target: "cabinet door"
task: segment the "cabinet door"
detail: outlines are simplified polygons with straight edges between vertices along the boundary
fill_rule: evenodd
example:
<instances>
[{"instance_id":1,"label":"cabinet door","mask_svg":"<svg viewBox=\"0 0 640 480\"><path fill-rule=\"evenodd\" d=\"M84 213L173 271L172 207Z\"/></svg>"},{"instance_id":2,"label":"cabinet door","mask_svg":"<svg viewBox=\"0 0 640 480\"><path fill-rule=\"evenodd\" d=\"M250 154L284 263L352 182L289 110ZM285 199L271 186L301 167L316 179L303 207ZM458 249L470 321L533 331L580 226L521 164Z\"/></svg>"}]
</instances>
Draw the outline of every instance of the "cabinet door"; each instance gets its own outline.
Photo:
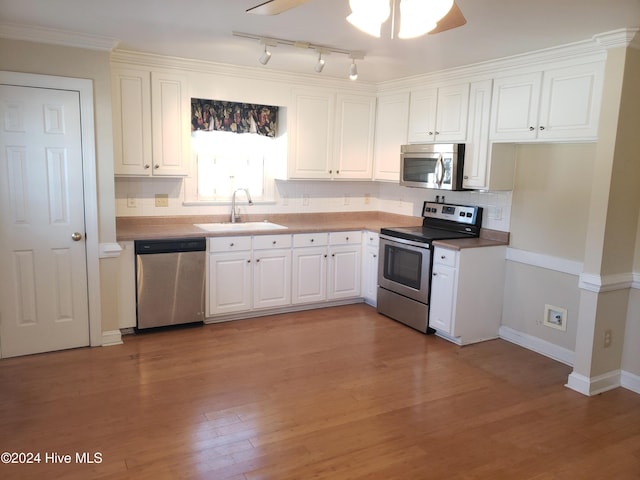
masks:
<instances>
[{"instance_id":1,"label":"cabinet door","mask_svg":"<svg viewBox=\"0 0 640 480\"><path fill-rule=\"evenodd\" d=\"M326 247L311 247L309 248L294 248L292 253L293 257L292 261L293 265L292 280L292 303L297 304L326 301L327 295L327 251Z\"/></svg>"},{"instance_id":2,"label":"cabinet door","mask_svg":"<svg viewBox=\"0 0 640 480\"><path fill-rule=\"evenodd\" d=\"M536 73L495 79L493 89L491 126L490 139L495 140L528 140L535 139L537 135L537 123L542 73Z\"/></svg>"},{"instance_id":3,"label":"cabinet door","mask_svg":"<svg viewBox=\"0 0 640 480\"><path fill-rule=\"evenodd\" d=\"M330 247L330 261L328 281L328 298L333 299L350 298L360 296L361 288L361 247L359 244L357 247L346 245L344 246L335 246Z\"/></svg>"},{"instance_id":4,"label":"cabinet door","mask_svg":"<svg viewBox=\"0 0 640 480\"><path fill-rule=\"evenodd\" d=\"M337 106L338 110L336 126L336 140L334 157L335 161L332 174L334 178L349 179L371 179L373 168L373 151L376 101L374 97L347 95L337 95Z\"/></svg>"},{"instance_id":5,"label":"cabinet door","mask_svg":"<svg viewBox=\"0 0 640 480\"><path fill-rule=\"evenodd\" d=\"M153 141L152 145L153 157L153 175L164 176L184 176L189 173L190 139L190 101L187 96L186 79L185 75L152 72L151 76Z\"/></svg>"},{"instance_id":6,"label":"cabinet door","mask_svg":"<svg viewBox=\"0 0 640 480\"><path fill-rule=\"evenodd\" d=\"M333 124L335 116L334 111L334 94L327 92L327 93L296 90L294 94L293 121L293 129L290 146L289 171L289 178L323 179L331 177L332 164Z\"/></svg>"},{"instance_id":7,"label":"cabinet door","mask_svg":"<svg viewBox=\"0 0 640 480\"><path fill-rule=\"evenodd\" d=\"M435 129L435 139L439 142L457 142L462 143L466 142L468 117L469 93L469 83L459 85L438 88L438 94Z\"/></svg>"},{"instance_id":8,"label":"cabinet door","mask_svg":"<svg viewBox=\"0 0 640 480\"><path fill-rule=\"evenodd\" d=\"M275 249L277 250L262 250L254 252L254 269L253 304L254 308L268 308L289 305L291 302L291 250Z\"/></svg>"},{"instance_id":9,"label":"cabinet door","mask_svg":"<svg viewBox=\"0 0 640 480\"><path fill-rule=\"evenodd\" d=\"M251 310L251 251L238 252L210 254L209 259L208 312L209 316Z\"/></svg>"},{"instance_id":10,"label":"cabinet door","mask_svg":"<svg viewBox=\"0 0 640 480\"><path fill-rule=\"evenodd\" d=\"M469 141L466 145L464 167L463 187L468 188L486 188L489 147L489 132L491 100L492 80L473 82L470 89L469 110L468 114L469 122Z\"/></svg>"},{"instance_id":11,"label":"cabinet door","mask_svg":"<svg viewBox=\"0 0 640 480\"><path fill-rule=\"evenodd\" d=\"M545 71L543 79L538 134L538 139L597 139L597 133L603 77L603 66L600 62Z\"/></svg>"},{"instance_id":12,"label":"cabinet door","mask_svg":"<svg viewBox=\"0 0 640 480\"><path fill-rule=\"evenodd\" d=\"M407 137L409 106L409 93L378 97L376 119L374 157L374 180L399 181L400 161L400 146L407 143Z\"/></svg>"},{"instance_id":13,"label":"cabinet door","mask_svg":"<svg viewBox=\"0 0 640 480\"><path fill-rule=\"evenodd\" d=\"M116 69L112 75L114 162L114 174L119 175L151 175L152 157L151 99L150 76L149 70L123 69Z\"/></svg>"},{"instance_id":14,"label":"cabinet door","mask_svg":"<svg viewBox=\"0 0 640 480\"><path fill-rule=\"evenodd\" d=\"M377 287L378 265L378 254L379 246L367 245L365 248L363 256L362 283L362 295L367 303L375 307L377 303Z\"/></svg>"},{"instance_id":15,"label":"cabinet door","mask_svg":"<svg viewBox=\"0 0 640 480\"><path fill-rule=\"evenodd\" d=\"M430 327L448 334L452 334L453 326L454 304L456 281L456 269L442 264L434 263L432 272L431 293L431 302L429 310L429 325Z\"/></svg>"},{"instance_id":16,"label":"cabinet door","mask_svg":"<svg viewBox=\"0 0 640 480\"><path fill-rule=\"evenodd\" d=\"M428 88L430 89L416 90L411 92L410 97L408 133L408 142L431 142L435 141L436 127L436 112L438 100L438 88Z\"/></svg>"}]
</instances>

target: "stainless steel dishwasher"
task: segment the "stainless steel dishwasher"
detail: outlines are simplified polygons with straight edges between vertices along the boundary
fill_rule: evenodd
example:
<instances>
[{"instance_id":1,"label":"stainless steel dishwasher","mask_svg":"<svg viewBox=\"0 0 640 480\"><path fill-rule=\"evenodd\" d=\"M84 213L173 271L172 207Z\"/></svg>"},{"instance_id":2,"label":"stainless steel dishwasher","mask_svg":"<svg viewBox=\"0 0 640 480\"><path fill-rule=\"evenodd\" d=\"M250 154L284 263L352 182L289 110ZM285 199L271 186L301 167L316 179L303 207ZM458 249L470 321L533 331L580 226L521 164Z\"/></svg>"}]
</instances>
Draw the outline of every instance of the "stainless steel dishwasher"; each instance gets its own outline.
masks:
<instances>
[{"instance_id":1,"label":"stainless steel dishwasher","mask_svg":"<svg viewBox=\"0 0 640 480\"><path fill-rule=\"evenodd\" d=\"M135 240L136 264L136 276L137 328L142 329L204 321L204 306L206 247L206 238L191 238L187 239Z\"/></svg>"}]
</instances>

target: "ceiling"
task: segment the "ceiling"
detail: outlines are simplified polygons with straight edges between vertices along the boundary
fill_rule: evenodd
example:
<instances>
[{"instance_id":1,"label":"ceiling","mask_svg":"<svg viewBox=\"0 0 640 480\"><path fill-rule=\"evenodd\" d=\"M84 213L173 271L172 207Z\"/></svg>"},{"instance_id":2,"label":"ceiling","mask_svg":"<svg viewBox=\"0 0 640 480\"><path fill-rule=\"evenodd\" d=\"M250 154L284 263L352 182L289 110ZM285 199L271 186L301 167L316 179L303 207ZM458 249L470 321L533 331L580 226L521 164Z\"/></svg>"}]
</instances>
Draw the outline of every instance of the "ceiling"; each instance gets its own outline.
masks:
<instances>
[{"instance_id":1,"label":"ceiling","mask_svg":"<svg viewBox=\"0 0 640 480\"><path fill-rule=\"evenodd\" d=\"M312 0L304 5L276 16L248 15L244 10L265 0L111 0L102 2L86 0L0 0L0 24L36 26L113 38L118 41L117 48L275 70L313 74L317 55L314 51L283 45L276 46L269 64L262 67L257 60L263 48L256 40L233 37L232 31L323 45L339 49L364 52L365 59L357 62L361 81L380 82L484 61L573 42L591 39L593 35L622 28L640 26L640 0L456 0L468 23L462 27L410 40L390 39L390 21L383 28L382 38L373 38L355 29L344 19L350 12L348 0ZM350 61L345 55L333 53L326 58L327 64L321 76L346 78Z\"/></svg>"}]
</instances>

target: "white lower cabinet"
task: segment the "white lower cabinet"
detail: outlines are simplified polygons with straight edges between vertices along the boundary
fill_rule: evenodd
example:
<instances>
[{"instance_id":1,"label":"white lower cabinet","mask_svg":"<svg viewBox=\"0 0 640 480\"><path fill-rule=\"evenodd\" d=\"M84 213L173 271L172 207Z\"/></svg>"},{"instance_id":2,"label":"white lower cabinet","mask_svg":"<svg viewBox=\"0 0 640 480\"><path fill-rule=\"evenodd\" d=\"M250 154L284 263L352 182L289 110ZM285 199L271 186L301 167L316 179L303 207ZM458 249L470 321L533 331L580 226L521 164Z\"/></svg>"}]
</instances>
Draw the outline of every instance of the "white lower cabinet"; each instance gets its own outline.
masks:
<instances>
[{"instance_id":1,"label":"white lower cabinet","mask_svg":"<svg viewBox=\"0 0 640 480\"><path fill-rule=\"evenodd\" d=\"M379 234L371 231L365 231L363 235L362 278L361 286L361 293L366 303L375 307L377 304L377 287L379 243Z\"/></svg>"},{"instance_id":2,"label":"white lower cabinet","mask_svg":"<svg viewBox=\"0 0 640 480\"><path fill-rule=\"evenodd\" d=\"M434 250L429 317L429 325L436 330L439 335L460 345L468 344L490 339L497 338L501 319L504 279L505 257L505 246L498 246L463 249L459 251L436 246Z\"/></svg>"},{"instance_id":3,"label":"white lower cabinet","mask_svg":"<svg viewBox=\"0 0 640 480\"><path fill-rule=\"evenodd\" d=\"M291 235L268 235L254 237L253 242L253 309L280 307L291 304L291 261L292 257L291 246Z\"/></svg>"},{"instance_id":4,"label":"white lower cabinet","mask_svg":"<svg viewBox=\"0 0 640 480\"><path fill-rule=\"evenodd\" d=\"M310 234L295 234L293 241L293 255L292 304L298 304L320 302L331 300L360 297L361 242L362 236L360 231L339 232Z\"/></svg>"},{"instance_id":5,"label":"white lower cabinet","mask_svg":"<svg viewBox=\"0 0 640 480\"><path fill-rule=\"evenodd\" d=\"M252 239L248 236L239 236L237 237L217 237L209 239L209 254L207 300L207 315L212 316L250 310L252 305L252 253L251 249Z\"/></svg>"},{"instance_id":6,"label":"white lower cabinet","mask_svg":"<svg viewBox=\"0 0 640 480\"><path fill-rule=\"evenodd\" d=\"M209 268L207 304L208 316L236 313L252 310L285 306L291 304L291 235L266 235L253 237L246 236L209 238Z\"/></svg>"}]
</instances>

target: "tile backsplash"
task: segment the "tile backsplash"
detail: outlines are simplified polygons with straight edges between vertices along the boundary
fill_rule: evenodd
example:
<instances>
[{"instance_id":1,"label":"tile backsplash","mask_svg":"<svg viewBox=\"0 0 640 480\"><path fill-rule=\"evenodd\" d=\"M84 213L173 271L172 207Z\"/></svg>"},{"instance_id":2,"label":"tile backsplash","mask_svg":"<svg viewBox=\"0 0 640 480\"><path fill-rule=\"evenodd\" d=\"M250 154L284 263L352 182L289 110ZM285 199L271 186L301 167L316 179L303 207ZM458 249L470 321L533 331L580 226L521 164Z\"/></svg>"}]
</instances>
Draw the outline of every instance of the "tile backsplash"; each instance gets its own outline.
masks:
<instances>
[{"instance_id":1,"label":"tile backsplash","mask_svg":"<svg viewBox=\"0 0 640 480\"><path fill-rule=\"evenodd\" d=\"M489 192L467 191L450 192L404 187L397 184L381 182L301 181L276 181L275 195L272 202L257 202L249 208L243 195L238 197L238 205L242 213L302 213L358 211L381 211L406 215L420 216L424 200L434 201L436 196L444 197L446 202L477 205L484 208L483 227L503 231L509 231L512 196L510 192ZM117 177L115 181L116 213L118 217L135 216L214 215L230 213L230 203L216 204L185 204L182 179L140 178L129 178Z\"/></svg>"}]
</instances>

